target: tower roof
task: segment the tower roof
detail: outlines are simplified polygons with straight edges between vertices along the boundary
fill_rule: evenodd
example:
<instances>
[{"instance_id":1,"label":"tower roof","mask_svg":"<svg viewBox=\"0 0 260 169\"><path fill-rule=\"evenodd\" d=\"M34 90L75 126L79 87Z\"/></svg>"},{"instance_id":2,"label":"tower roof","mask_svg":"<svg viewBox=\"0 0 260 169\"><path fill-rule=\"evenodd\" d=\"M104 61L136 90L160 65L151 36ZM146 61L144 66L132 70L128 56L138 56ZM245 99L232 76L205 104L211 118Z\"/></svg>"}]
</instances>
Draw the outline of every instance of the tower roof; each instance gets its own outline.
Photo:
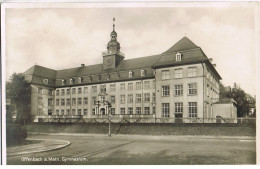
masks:
<instances>
[{"instance_id":1,"label":"tower roof","mask_svg":"<svg viewBox=\"0 0 260 169\"><path fill-rule=\"evenodd\" d=\"M192 49L199 48L196 44L193 43L190 39L185 36L165 52L164 53L178 52L181 51L188 50Z\"/></svg>"}]
</instances>

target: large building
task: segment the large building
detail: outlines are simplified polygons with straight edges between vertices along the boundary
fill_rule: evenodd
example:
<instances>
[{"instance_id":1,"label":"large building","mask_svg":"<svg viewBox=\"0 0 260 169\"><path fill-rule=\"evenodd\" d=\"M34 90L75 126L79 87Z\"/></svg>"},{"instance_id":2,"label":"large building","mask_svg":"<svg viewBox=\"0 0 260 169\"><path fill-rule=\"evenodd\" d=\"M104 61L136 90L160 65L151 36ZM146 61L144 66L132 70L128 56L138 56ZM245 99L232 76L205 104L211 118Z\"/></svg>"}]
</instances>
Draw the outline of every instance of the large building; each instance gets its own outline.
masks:
<instances>
[{"instance_id":1,"label":"large building","mask_svg":"<svg viewBox=\"0 0 260 169\"><path fill-rule=\"evenodd\" d=\"M185 36L169 49L161 54L127 60L124 55L120 50L120 44L117 40L117 34L113 23L113 30L110 35L111 39L107 45L107 51L102 53L103 63L95 65L91 65L87 66L83 64L79 67L62 70L54 70L36 65L24 72L27 81L31 82L31 112L34 121L75 121L80 120L89 121L106 121L109 113L112 115L112 121L119 122L125 121L134 122L216 122L216 115L213 108L213 104L218 101L219 95L219 83L221 77L216 70L212 60L207 57L200 47L195 44Z\"/></svg>"}]
</instances>

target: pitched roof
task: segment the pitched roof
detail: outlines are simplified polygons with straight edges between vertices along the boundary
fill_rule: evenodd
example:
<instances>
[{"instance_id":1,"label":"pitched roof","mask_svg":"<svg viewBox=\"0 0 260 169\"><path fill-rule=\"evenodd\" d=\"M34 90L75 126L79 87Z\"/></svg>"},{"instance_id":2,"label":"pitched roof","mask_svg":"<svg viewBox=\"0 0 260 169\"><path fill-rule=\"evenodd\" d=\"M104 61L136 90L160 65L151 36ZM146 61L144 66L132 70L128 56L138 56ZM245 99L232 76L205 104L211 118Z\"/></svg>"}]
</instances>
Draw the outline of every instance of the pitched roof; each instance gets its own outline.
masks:
<instances>
[{"instance_id":1,"label":"pitched roof","mask_svg":"<svg viewBox=\"0 0 260 169\"><path fill-rule=\"evenodd\" d=\"M62 70L58 70L57 73L56 78L59 79L74 77L78 77L83 76L93 75L97 74L114 72L127 71L133 70L135 69L150 68L157 62L161 55L156 55L152 56L137 58L126 60L121 61L119 65L115 69L107 70L103 70L103 64L92 65L88 66L74 68Z\"/></svg>"},{"instance_id":2,"label":"pitched roof","mask_svg":"<svg viewBox=\"0 0 260 169\"><path fill-rule=\"evenodd\" d=\"M185 36L165 52L163 53L168 53L181 51L188 50L192 49L199 48L196 44L193 43L190 39Z\"/></svg>"},{"instance_id":3,"label":"pitched roof","mask_svg":"<svg viewBox=\"0 0 260 169\"><path fill-rule=\"evenodd\" d=\"M37 65L35 65L33 66L23 73L25 75L33 75L39 77L49 78L54 79L56 78L56 74L57 72L58 71L54 70L44 67Z\"/></svg>"}]
</instances>

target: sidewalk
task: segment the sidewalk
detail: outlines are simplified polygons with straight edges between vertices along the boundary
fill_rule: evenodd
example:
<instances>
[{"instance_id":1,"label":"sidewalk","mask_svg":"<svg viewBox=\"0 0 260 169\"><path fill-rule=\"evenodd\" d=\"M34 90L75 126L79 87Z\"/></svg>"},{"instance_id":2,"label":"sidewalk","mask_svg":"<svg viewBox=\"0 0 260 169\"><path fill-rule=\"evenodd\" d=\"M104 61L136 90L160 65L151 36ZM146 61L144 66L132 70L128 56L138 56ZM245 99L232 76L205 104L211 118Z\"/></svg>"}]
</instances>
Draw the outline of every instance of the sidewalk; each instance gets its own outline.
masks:
<instances>
[{"instance_id":1,"label":"sidewalk","mask_svg":"<svg viewBox=\"0 0 260 169\"><path fill-rule=\"evenodd\" d=\"M33 142L30 144L13 146L11 147L7 147L7 156L13 156L25 154L41 152L55 150L65 147L71 144L69 143L71 142L63 140L45 139L31 139L27 138L26 140L31 141Z\"/></svg>"}]
</instances>

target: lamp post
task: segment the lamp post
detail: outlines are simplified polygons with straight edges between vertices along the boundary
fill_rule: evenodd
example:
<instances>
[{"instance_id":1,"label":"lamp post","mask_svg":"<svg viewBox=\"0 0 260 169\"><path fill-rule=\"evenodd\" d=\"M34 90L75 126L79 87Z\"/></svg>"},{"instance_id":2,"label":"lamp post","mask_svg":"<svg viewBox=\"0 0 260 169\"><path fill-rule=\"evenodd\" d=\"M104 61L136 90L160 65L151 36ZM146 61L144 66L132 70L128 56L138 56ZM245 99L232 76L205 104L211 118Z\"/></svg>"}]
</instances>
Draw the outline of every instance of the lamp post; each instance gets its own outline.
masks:
<instances>
[{"instance_id":1,"label":"lamp post","mask_svg":"<svg viewBox=\"0 0 260 169\"><path fill-rule=\"evenodd\" d=\"M109 113L108 117L109 123L108 136L111 137L111 121L112 117L110 109L111 108L111 104L107 101L104 102L108 105L108 115Z\"/></svg>"}]
</instances>

